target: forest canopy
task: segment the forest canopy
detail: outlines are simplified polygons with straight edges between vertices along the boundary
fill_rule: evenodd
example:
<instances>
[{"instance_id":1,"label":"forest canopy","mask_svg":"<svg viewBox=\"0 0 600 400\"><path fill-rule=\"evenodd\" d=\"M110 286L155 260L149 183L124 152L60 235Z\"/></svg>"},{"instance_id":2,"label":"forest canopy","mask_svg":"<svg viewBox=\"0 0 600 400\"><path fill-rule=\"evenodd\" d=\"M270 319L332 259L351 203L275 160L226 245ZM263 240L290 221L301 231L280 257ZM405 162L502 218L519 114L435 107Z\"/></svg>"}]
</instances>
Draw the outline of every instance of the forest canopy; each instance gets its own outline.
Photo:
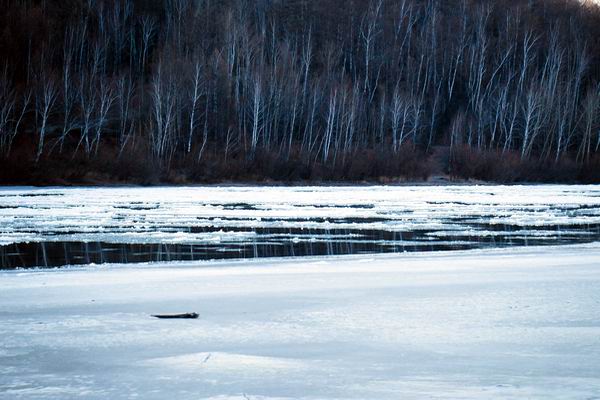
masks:
<instances>
[{"instance_id":1,"label":"forest canopy","mask_svg":"<svg viewBox=\"0 0 600 400\"><path fill-rule=\"evenodd\" d=\"M600 181L600 7L575 0L176 0L0 0L0 182L36 183L85 181L180 182L227 180L313 180L420 179L438 171L455 177L497 180Z\"/></svg>"}]
</instances>

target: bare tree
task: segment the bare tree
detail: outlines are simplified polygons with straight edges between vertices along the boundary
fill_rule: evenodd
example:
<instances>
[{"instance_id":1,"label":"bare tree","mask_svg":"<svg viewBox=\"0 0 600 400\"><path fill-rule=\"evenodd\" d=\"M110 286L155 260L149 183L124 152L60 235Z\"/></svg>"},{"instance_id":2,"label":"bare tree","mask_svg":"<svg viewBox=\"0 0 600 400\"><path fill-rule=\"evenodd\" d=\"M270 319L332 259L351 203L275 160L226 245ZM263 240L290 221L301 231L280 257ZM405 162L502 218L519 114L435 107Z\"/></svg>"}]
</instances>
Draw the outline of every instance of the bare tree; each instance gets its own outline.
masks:
<instances>
[{"instance_id":1,"label":"bare tree","mask_svg":"<svg viewBox=\"0 0 600 400\"><path fill-rule=\"evenodd\" d=\"M157 27L156 19L150 16L146 15L140 18L139 22L141 29L141 48L140 53L141 55L139 68L142 73L148 64L148 58L151 48L152 42L155 36Z\"/></svg>"},{"instance_id":2,"label":"bare tree","mask_svg":"<svg viewBox=\"0 0 600 400\"><path fill-rule=\"evenodd\" d=\"M175 111L176 101L175 86L173 80L173 76L165 71L165 60L160 60L153 78L151 91L152 103L152 115L150 132L152 152L156 160L169 163L173 151L176 146L175 136L173 130L175 122Z\"/></svg>"},{"instance_id":3,"label":"bare tree","mask_svg":"<svg viewBox=\"0 0 600 400\"><path fill-rule=\"evenodd\" d=\"M190 108L188 128L187 153L191 152L193 139L198 123L198 106L201 99L205 93L203 87L202 67L199 60L198 60L193 63L193 71L191 79L191 89L189 97L190 103Z\"/></svg>"},{"instance_id":4,"label":"bare tree","mask_svg":"<svg viewBox=\"0 0 600 400\"><path fill-rule=\"evenodd\" d=\"M0 73L0 151L4 157L10 153L10 146L14 138L11 126L14 110L16 106L16 91L11 86L8 74L8 66L6 65Z\"/></svg>"},{"instance_id":5,"label":"bare tree","mask_svg":"<svg viewBox=\"0 0 600 400\"><path fill-rule=\"evenodd\" d=\"M542 114L542 103L538 92L534 86L528 90L525 103L523 107L523 135L521 147L521 158L524 159L528 158L536 138L540 132L543 115Z\"/></svg>"},{"instance_id":6,"label":"bare tree","mask_svg":"<svg viewBox=\"0 0 600 400\"><path fill-rule=\"evenodd\" d=\"M63 46L62 88L62 130L59 141L60 145L60 152L62 153L65 140L71 131L78 127L78 122L76 116L75 108L77 100L77 94L75 90L73 67L75 57L77 37L76 39L77 31L73 28L69 28L66 33Z\"/></svg>"},{"instance_id":7,"label":"bare tree","mask_svg":"<svg viewBox=\"0 0 600 400\"><path fill-rule=\"evenodd\" d=\"M596 142L594 149L597 153L600 142L600 84L596 84L596 86L589 89L583 100L583 109L582 114L583 127L582 136L576 157L578 162L585 162L589 161L592 151L594 138Z\"/></svg>"},{"instance_id":8,"label":"bare tree","mask_svg":"<svg viewBox=\"0 0 600 400\"><path fill-rule=\"evenodd\" d=\"M407 95L400 92L399 85L397 85L393 95L391 110L392 132L392 140L393 150L396 154L406 139L408 130L410 123L409 119L413 111L413 106L412 102Z\"/></svg>"},{"instance_id":9,"label":"bare tree","mask_svg":"<svg viewBox=\"0 0 600 400\"><path fill-rule=\"evenodd\" d=\"M116 86L116 90L115 94L118 107L119 131L118 139L119 145L119 156L121 156L126 146L132 139L135 132L135 121L132 114L132 102L135 92L135 87L131 77L127 74L123 74L117 79Z\"/></svg>"},{"instance_id":10,"label":"bare tree","mask_svg":"<svg viewBox=\"0 0 600 400\"><path fill-rule=\"evenodd\" d=\"M102 76L99 80L98 94L97 95L98 99L94 124L95 131L91 146L94 148L94 153L97 154L98 152L102 134L108 122L108 116L115 100L115 96L113 84L111 79Z\"/></svg>"},{"instance_id":11,"label":"bare tree","mask_svg":"<svg viewBox=\"0 0 600 400\"><path fill-rule=\"evenodd\" d=\"M38 88L36 92L36 113L39 125L38 138L38 143L35 160L38 162L43 152L45 141L49 128L49 119L53 112L58 93L58 85L53 75L45 73L40 74Z\"/></svg>"},{"instance_id":12,"label":"bare tree","mask_svg":"<svg viewBox=\"0 0 600 400\"><path fill-rule=\"evenodd\" d=\"M262 83L259 77L256 77L251 87L252 91L251 112L252 117L251 150L252 157L256 152L257 147L261 130L262 130L261 123L261 119L263 115L264 109L263 101L262 96Z\"/></svg>"},{"instance_id":13,"label":"bare tree","mask_svg":"<svg viewBox=\"0 0 600 400\"><path fill-rule=\"evenodd\" d=\"M372 88L371 80L372 70L372 65L375 43L376 38L380 35L381 31L379 27L379 20L383 4L383 0L377 0L370 3L369 12L363 18L361 25L361 36L364 48L364 61L365 67L363 88L365 93L372 99L373 93L375 87Z\"/></svg>"}]
</instances>

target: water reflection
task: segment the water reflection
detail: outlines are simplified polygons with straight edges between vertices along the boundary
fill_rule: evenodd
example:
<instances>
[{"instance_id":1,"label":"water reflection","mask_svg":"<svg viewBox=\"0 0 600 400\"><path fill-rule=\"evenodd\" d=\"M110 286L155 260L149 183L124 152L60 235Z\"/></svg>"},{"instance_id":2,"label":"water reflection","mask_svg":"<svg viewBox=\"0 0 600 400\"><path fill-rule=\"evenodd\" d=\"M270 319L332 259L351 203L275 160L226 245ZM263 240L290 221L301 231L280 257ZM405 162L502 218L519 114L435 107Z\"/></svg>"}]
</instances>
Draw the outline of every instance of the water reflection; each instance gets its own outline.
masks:
<instances>
[{"instance_id":1,"label":"water reflection","mask_svg":"<svg viewBox=\"0 0 600 400\"><path fill-rule=\"evenodd\" d=\"M588 225L532 227L487 224L470 222L463 225L461 230L418 230L407 232L378 230L338 229L260 228L249 228L237 227L236 231L253 233L237 240L229 239L221 242L180 244L158 243L125 243L62 241L51 241L12 244L0 246L0 265L2 269L41 267L58 267L66 265L149 262L272 257L335 255L352 254L455 250L493 247L526 246L549 244L585 243L600 240L600 225L592 224ZM212 234L216 229L208 227L189 227L188 232Z\"/></svg>"}]
</instances>

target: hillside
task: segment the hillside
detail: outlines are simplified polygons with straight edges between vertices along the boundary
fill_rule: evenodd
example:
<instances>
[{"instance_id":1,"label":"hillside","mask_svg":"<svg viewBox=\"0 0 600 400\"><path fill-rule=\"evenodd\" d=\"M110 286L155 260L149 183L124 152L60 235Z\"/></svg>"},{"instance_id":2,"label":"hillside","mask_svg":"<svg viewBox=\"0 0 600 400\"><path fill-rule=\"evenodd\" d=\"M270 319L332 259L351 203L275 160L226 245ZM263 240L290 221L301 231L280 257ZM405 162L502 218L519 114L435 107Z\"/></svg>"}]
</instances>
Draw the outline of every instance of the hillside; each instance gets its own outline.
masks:
<instances>
[{"instance_id":1,"label":"hillside","mask_svg":"<svg viewBox=\"0 0 600 400\"><path fill-rule=\"evenodd\" d=\"M55 2L29 0L0 0L0 183L133 183L241 181L296 181L419 180L438 173L453 179L478 179L498 181L600 182L600 8L588 2L553 0L476 1L472 0L340 0L188 1L74 0Z\"/></svg>"}]
</instances>

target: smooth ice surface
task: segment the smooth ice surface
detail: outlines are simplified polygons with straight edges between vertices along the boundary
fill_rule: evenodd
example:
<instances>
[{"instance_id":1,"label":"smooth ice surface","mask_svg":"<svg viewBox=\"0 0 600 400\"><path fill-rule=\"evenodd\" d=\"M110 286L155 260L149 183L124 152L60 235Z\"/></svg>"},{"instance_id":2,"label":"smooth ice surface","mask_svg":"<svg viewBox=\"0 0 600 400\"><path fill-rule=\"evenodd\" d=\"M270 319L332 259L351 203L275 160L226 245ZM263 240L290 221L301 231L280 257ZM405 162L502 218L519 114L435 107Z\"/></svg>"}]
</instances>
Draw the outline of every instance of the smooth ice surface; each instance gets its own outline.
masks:
<instances>
[{"instance_id":1,"label":"smooth ice surface","mask_svg":"<svg viewBox=\"0 0 600 400\"><path fill-rule=\"evenodd\" d=\"M200 263L146 266L75 268L49 270L0 272L0 399L338 399L524 399L598 399L600 391L600 245L579 245L575 246L398 255ZM149 314L198 311L199 320L155 320Z\"/></svg>"},{"instance_id":2,"label":"smooth ice surface","mask_svg":"<svg viewBox=\"0 0 600 400\"><path fill-rule=\"evenodd\" d=\"M530 185L526 186L324 187L206 187L120 188L33 188L21 187L0 189L0 268L90 263L156 261L222 258L392 252L586 242L600 241L600 186Z\"/></svg>"}]
</instances>

